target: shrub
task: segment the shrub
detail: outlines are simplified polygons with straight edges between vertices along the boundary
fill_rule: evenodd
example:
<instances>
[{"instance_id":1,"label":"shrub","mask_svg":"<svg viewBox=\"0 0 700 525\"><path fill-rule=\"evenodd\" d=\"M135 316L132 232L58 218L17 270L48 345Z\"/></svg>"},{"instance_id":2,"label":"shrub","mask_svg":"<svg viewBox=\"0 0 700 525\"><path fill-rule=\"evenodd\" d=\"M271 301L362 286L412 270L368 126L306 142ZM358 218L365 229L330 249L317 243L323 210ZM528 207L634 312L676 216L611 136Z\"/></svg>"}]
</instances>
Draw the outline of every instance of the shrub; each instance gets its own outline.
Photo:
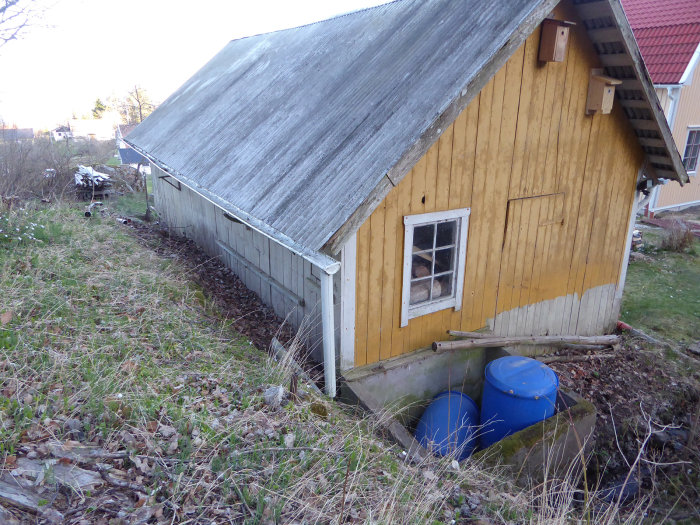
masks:
<instances>
[{"instance_id":1,"label":"shrub","mask_svg":"<svg viewBox=\"0 0 700 525\"><path fill-rule=\"evenodd\" d=\"M674 252L684 252L693 246L694 240L694 236L691 230L686 226L679 223L671 229L666 232L661 241L660 247L662 250Z\"/></svg>"}]
</instances>

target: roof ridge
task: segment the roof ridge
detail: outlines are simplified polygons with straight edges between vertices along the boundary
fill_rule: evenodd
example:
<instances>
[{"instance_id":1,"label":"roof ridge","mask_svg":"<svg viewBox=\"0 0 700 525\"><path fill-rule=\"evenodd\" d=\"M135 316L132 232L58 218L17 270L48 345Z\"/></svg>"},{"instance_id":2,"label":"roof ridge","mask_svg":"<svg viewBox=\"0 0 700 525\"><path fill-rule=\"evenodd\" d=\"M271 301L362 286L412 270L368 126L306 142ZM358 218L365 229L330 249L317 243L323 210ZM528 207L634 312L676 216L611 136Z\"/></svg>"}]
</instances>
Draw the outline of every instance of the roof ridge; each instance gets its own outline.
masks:
<instances>
[{"instance_id":1,"label":"roof ridge","mask_svg":"<svg viewBox=\"0 0 700 525\"><path fill-rule=\"evenodd\" d=\"M363 12L380 8L393 4L411 0L390 0L379 4L340 14L319 20L296 26L258 33L252 35L248 35L230 40L228 43L240 41L265 35L269 35L303 28L346 17L358 14Z\"/></svg>"}]
</instances>

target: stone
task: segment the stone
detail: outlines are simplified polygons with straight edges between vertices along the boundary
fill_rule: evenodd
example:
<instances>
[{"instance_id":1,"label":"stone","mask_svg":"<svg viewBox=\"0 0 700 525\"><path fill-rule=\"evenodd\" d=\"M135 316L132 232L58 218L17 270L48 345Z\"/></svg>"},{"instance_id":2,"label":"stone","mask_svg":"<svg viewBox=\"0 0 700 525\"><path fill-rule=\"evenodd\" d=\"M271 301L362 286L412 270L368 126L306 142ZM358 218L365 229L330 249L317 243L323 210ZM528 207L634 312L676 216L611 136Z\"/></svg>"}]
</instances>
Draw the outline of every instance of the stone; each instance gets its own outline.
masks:
<instances>
[{"instance_id":1,"label":"stone","mask_svg":"<svg viewBox=\"0 0 700 525\"><path fill-rule=\"evenodd\" d=\"M280 386L274 386L265 390L263 395L265 404L273 408L278 408L282 403L285 397L285 391L284 387Z\"/></svg>"}]
</instances>

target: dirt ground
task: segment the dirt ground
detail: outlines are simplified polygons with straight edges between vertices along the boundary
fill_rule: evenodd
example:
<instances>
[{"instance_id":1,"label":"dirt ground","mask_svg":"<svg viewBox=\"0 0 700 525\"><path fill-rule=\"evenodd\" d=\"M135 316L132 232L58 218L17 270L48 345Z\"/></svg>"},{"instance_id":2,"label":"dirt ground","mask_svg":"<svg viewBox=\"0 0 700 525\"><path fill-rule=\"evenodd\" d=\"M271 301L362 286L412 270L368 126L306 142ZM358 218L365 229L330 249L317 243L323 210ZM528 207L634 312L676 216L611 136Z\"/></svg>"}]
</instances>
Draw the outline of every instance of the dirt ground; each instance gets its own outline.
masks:
<instances>
[{"instance_id":1,"label":"dirt ground","mask_svg":"<svg viewBox=\"0 0 700 525\"><path fill-rule=\"evenodd\" d=\"M670 349L663 349L627 336L614 358L598 359L582 362L560 362L549 365L558 373L561 386L579 393L595 405L598 413L594 437L595 443L589 467L590 478L596 480L605 488L612 487L614 498L622 491L622 499L631 502L637 497L653 495L655 502L652 506L655 522L673 520L695 522L700 514L700 373L697 359Z\"/></svg>"},{"instance_id":2,"label":"dirt ground","mask_svg":"<svg viewBox=\"0 0 700 525\"><path fill-rule=\"evenodd\" d=\"M589 467L589 477L605 488L611 488L610 498L616 500L622 490L621 500L633 504L639 497L653 495L655 501L650 510L650 518L655 521L695 523L700 510L700 359L692 354L669 348L655 347L644 341L623 335L624 342L612 358L597 359L581 362L557 362L550 365L558 374L562 386L579 393L596 405L598 416L594 437L595 445ZM233 320L235 329L252 340L258 348L268 349L273 336L287 342L295 336L290 327L282 325L282 321L222 263L206 255L191 241L170 236L158 227L135 222L131 226L135 235L162 255L178 258L191 272L191 278L201 287L207 299L214 301L221 316ZM566 356L567 350L558 353Z\"/></svg>"}]
</instances>

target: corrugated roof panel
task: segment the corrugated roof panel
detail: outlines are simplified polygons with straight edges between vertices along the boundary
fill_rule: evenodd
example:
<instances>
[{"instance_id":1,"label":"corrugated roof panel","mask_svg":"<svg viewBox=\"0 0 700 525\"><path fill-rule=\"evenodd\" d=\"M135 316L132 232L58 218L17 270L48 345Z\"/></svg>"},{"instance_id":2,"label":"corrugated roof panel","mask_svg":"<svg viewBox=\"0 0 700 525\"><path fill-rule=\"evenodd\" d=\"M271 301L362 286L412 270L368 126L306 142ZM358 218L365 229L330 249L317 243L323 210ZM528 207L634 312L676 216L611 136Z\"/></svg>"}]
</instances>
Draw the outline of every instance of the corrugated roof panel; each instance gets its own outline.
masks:
<instances>
[{"instance_id":1,"label":"corrugated roof panel","mask_svg":"<svg viewBox=\"0 0 700 525\"><path fill-rule=\"evenodd\" d=\"M372 191L381 179L508 39L541 0L496 0L488 3L476 0L403 0L307 26L233 41L165 102L130 135L128 140L196 185L202 187L305 246L318 251Z\"/></svg>"}]
</instances>

